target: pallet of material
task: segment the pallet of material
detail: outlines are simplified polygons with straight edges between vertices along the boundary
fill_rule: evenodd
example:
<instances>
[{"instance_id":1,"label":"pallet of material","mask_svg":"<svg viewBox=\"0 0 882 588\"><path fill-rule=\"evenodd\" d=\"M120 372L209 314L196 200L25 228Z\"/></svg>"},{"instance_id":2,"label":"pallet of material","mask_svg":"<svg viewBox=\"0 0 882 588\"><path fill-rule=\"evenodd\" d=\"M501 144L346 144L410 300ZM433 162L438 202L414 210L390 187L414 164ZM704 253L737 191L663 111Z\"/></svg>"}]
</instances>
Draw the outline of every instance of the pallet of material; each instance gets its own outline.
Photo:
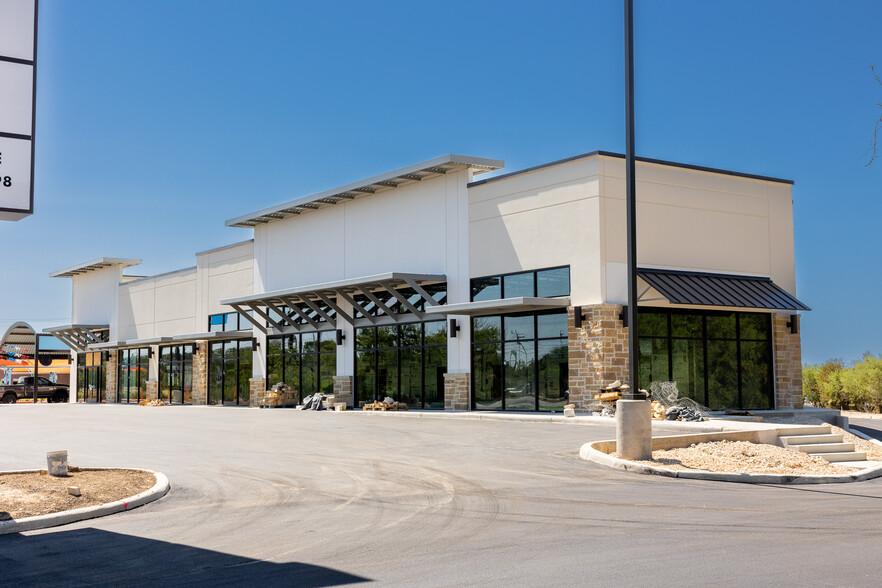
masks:
<instances>
[{"instance_id":1,"label":"pallet of material","mask_svg":"<svg viewBox=\"0 0 882 588\"><path fill-rule=\"evenodd\" d=\"M367 403L363 406L363 411L404 411L408 410L408 405L396 402L390 403L377 401L379 402Z\"/></svg>"},{"instance_id":2,"label":"pallet of material","mask_svg":"<svg viewBox=\"0 0 882 588\"><path fill-rule=\"evenodd\" d=\"M606 392L595 394L594 399L603 402L609 402L616 401L622 398L621 391L613 391L611 392Z\"/></svg>"}]
</instances>

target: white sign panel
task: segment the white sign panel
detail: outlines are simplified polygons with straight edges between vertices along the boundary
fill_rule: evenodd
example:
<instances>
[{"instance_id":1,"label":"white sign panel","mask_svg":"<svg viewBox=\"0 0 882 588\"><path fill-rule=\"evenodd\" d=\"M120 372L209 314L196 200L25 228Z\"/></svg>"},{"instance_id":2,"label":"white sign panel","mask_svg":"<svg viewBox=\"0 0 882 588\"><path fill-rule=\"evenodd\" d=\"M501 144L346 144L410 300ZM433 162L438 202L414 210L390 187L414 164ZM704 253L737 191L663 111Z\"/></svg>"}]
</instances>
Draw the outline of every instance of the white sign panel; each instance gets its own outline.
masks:
<instances>
[{"instance_id":1,"label":"white sign panel","mask_svg":"<svg viewBox=\"0 0 882 588\"><path fill-rule=\"evenodd\" d=\"M36 65L37 0L0 0L0 220L18 220L33 213L33 156Z\"/></svg>"}]
</instances>

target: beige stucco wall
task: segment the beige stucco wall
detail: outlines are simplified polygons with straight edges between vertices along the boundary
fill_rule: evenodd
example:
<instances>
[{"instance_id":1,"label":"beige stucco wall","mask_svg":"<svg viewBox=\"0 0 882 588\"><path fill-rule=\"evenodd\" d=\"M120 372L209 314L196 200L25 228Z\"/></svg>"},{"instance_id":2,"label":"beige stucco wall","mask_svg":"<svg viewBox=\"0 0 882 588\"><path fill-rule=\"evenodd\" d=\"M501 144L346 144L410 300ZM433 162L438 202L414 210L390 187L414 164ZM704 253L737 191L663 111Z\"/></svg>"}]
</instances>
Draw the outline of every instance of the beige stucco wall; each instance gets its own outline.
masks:
<instances>
[{"instance_id":1,"label":"beige stucco wall","mask_svg":"<svg viewBox=\"0 0 882 588\"><path fill-rule=\"evenodd\" d=\"M600 193L601 182L599 163L596 157L571 162L471 187L469 193L470 276L475 277L564 265L571 266L572 300L574 304L591 304L601 302L601 245L599 228L602 215Z\"/></svg>"},{"instance_id":2,"label":"beige stucco wall","mask_svg":"<svg viewBox=\"0 0 882 588\"><path fill-rule=\"evenodd\" d=\"M571 266L573 305L608 303L620 304L626 301L625 166L623 158L597 156L574 160L474 186L469 189L470 275L475 277L562 265ZM789 184L642 162L637 163L637 202L638 262L640 266L767 276L795 295L794 245L791 188Z\"/></svg>"}]
</instances>

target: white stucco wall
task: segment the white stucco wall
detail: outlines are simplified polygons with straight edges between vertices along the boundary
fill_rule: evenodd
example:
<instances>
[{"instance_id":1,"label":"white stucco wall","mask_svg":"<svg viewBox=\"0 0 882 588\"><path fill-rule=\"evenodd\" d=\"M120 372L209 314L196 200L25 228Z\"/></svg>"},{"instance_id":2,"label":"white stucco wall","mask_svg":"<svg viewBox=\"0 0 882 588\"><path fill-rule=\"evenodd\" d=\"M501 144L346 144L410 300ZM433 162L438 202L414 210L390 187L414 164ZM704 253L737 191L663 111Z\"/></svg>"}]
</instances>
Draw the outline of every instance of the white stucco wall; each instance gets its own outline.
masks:
<instances>
[{"instance_id":1,"label":"white stucco wall","mask_svg":"<svg viewBox=\"0 0 882 588\"><path fill-rule=\"evenodd\" d=\"M130 340L205 332L205 327L198 332L196 284L196 267L130 282L119 286L119 329L118 340Z\"/></svg>"},{"instance_id":2,"label":"white stucco wall","mask_svg":"<svg viewBox=\"0 0 882 588\"><path fill-rule=\"evenodd\" d=\"M461 170L438 177L254 227L254 293L258 293L391 272L442 274L448 277L448 302L463 302L469 299L469 248L467 186L472 177L471 170ZM461 337L449 346L448 363L451 372L468 371L469 359L468 337ZM343 356L351 355L354 338L346 327L347 337L339 352ZM338 364L338 373L347 374L346 367L351 361Z\"/></svg>"},{"instance_id":3,"label":"white stucco wall","mask_svg":"<svg viewBox=\"0 0 882 588\"><path fill-rule=\"evenodd\" d=\"M122 275L122 266L118 265L107 267L72 277L72 311L71 324L110 325L110 340L115 340L117 325L116 317L117 311L117 288Z\"/></svg>"},{"instance_id":4,"label":"white stucco wall","mask_svg":"<svg viewBox=\"0 0 882 588\"><path fill-rule=\"evenodd\" d=\"M196 285L197 305L197 321L200 326L198 332L208 331L208 315L231 312L233 310L228 306L220 304L220 300L250 295L254 290L254 247L252 241L217 249L197 255L197 281Z\"/></svg>"}]
</instances>

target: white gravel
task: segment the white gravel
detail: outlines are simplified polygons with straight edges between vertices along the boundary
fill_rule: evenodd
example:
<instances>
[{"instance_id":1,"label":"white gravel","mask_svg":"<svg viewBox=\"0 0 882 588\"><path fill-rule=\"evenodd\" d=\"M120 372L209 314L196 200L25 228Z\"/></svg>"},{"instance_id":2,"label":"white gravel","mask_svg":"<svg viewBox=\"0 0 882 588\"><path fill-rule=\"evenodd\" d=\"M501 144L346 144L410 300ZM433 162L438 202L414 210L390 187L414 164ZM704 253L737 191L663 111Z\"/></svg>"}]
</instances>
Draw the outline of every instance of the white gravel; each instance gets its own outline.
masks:
<instances>
[{"instance_id":1,"label":"white gravel","mask_svg":"<svg viewBox=\"0 0 882 588\"><path fill-rule=\"evenodd\" d=\"M717 441L694 444L688 447L666 450L653 451L653 460L636 462L647 465L660 466L674 470L699 470L730 473L779 474L790 475L840 475L851 471L855 468L835 466L820 458L811 456L805 453L773 445L760 444L743 441Z\"/></svg>"}]
</instances>

